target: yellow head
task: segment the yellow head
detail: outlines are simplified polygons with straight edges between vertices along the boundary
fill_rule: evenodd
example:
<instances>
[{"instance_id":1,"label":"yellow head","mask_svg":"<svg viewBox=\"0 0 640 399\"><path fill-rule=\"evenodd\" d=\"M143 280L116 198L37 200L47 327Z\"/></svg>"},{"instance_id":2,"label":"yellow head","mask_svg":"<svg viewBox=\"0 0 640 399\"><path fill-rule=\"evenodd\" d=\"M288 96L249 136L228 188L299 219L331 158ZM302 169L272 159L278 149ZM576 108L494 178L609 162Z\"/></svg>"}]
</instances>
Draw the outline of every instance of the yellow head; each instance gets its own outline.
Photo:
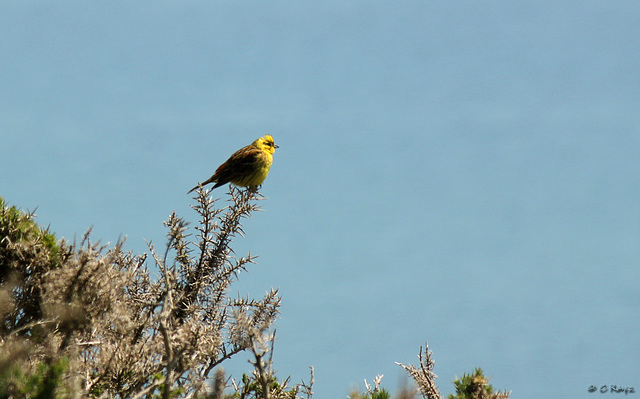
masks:
<instances>
[{"instance_id":1,"label":"yellow head","mask_svg":"<svg viewBox=\"0 0 640 399\"><path fill-rule=\"evenodd\" d=\"M270 135L266 135L262 137L253 142L253 146L263 151L265 151L269 153L269 154L273 154L278 147L279 146L275 144L273 137Z\"/></svg>"}]
</instances>

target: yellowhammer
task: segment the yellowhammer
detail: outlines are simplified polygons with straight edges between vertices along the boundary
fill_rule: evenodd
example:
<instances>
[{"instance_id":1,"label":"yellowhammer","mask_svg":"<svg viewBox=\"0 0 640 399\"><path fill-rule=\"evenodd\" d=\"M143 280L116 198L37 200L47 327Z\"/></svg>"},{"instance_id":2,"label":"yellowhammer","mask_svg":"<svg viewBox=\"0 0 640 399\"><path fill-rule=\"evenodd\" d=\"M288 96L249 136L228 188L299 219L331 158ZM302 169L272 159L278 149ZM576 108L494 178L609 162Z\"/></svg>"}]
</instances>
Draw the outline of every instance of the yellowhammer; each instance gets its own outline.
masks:
<instances>
[{"instance_id":1,"label":"yellowhammer","mask_svg":"<svg viewBox=\"0 0 640 399\"><path fill-rule=\"evenodd\" d=\"M251 191L256 191L257 187L261 185L267 176L271 166L273 159L272 155L278 147L275 143L271 135L266 135L257 139L251 144L244 147L232 154L230 158L216 169L215 173L210 178L204 182L199 184L188 192L188 194L200 187L210 183L215 182L214 189L225 184L230 183L242 187L249 187Z\"/></svg>"}]
</instances>

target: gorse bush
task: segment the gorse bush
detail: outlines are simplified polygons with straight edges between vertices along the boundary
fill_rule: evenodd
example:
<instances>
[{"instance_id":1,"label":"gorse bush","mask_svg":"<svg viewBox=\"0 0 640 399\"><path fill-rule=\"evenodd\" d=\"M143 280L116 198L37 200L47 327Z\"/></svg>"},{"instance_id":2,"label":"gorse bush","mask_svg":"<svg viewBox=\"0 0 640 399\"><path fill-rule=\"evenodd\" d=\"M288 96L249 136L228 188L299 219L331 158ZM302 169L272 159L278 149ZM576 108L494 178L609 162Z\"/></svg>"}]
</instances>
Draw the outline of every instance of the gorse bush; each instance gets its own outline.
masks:
<instances>
[{"instance_id":1,"label":"gorse bush","mask_svg":"<svg viewBox=\"0 0 640 399\"><path fill-rule=\"evenodd\" d=\"M204 397L212 392L207 383L222 362L243 351L251 351L259 358L255 363L265 374L271 371L262 358L272 349L267 343L281 302L276 290L269 290L264 297L256 299L229 297L230 286L254 260L253 256L235 257L230 245L233 238L242 233L241 221L257 209L258 194L231 188L228 203L217 209L214 201L201 192L194 207L200 218L194 241L189 241L185 221L173 213L165 223L168 230L168 244L160 254L150 245L150 256L123 252L121 241L111 248L89 240L89 233L79 243L57 242L54 236L34 223L33 216L1 203L0 226L0 306L1 312L0 397L33 396L39 387L46 387L52 397L110 397L133 398L161 396ZM152 278L149 263L161 273L159 278ZM249 375L251 379L275 378Z\"/></svg>"},{"instance_id":2,"label":"gorse bush","mask_svg":"<svg viewBox=\"0 0 640 399\"><path fill-rule=\"evenodd\" d=\"M59 266L63 255L61 248L57 245L55 236L46 230L40 228L33 220L33 215L20 212L16 207L8 207L0 197L0 283L3 287L0 291L0 315L2 322L0 326L0 333L3 337L10 333L23 335L29 333L33 339L38 338L40 330L37 323L42 322L41 296L43 278L45 273Z\"/></svg>"},{"instance_id":3,"label":"gorse bush","mask_svg":"<svg viewBox=\"0 0 640 399\"><path fill-rule=\"evenodd\" d=\"M295 384L276 378L272 365L273 346L275 339L274 325L281 303L277 290L268 290L262 298L231 298L231 287L255 260L254 256L237 257L231 247L232 240L243 233L241 221L257 210L258 193L231 187L223 207L200 188L193 208L200 218L194 233L189 236L185 220L172 213L166 222L167 245L159 252L150 244L148 254L137 255L123 251L121 241L110 247L90 240L89 232L79 242L69 243L36 225L33 215L8 206L0 197L0 398L146 398L287 399L312 398L314 379L312 367L310 381ZM401 365L417 383L417 390L404 389L397 395L398 399L414 398L418 392L426 399L442 399L435 383L431 354L426 347L419 355L420 367ZM495 397L482 374L464 378L456 386L459 398L507 398L508 394ZM237 380L226 377L221 364L242 352L250 353L252 369ZM381 376L363 393L351 393L350 398L388 399L392 396L380 386ZM467 386L479 387L483 396L476 396Z\"/></svg>"},{"instance_id":4,"label":"gorse bush","mask_svg":"<svg viewBox=\"0 0 640 399\"><path fill-rule=\"evenodd\" d=\"M476 368L472 374L464 374L462 378L457 378L454 380L454 384L456 391L456 395L449 395L447 399L506 399L509 397L509 393L503 392L493 392L493 388L492 385L488 384L489 379L484 376L482 369Z\"/></svg>"},{"instance_id":5,"label":"gorse bush","mask_svg":"<svg viewBox=\"0 0 640 399\"><path fill-rule=\"evenodd\" d=\"M434 362L432 358L432 353L425 343L424 351L421 346L418 357L419 366L407 365L396 363L406 371L412 378L417 386L415 390L404 387L399 391L395 397L397 399L412 399L416 397L418 393L425 399L443 399L435 382L437 377L433 371L434 367ZM500 392L494 393L492 386L487 383L489 379L484 377L482 370L478 368L472 375L465 374L463 378L454 380L454 384L456 389L456 396L449 395L447 399L508 399L510 396L510 392ZM382 375L378 375L373 381L373 386L369 385L365 379L366 393L352 392L348 399L388 399L392 397L385 389L381 388Z\"/></svg>"}]
</instances>

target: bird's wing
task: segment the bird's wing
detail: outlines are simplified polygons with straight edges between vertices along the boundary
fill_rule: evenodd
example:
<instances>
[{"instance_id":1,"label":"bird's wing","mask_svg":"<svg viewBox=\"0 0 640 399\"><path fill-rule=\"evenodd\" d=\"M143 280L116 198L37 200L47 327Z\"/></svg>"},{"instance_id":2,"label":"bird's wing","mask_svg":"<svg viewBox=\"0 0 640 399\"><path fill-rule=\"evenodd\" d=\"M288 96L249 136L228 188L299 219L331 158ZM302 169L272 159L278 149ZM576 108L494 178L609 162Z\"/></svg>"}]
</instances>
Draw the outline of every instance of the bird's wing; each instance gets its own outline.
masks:
<instances>
[{"instance_id":1,"label":"bird's wing","mask_svg":"<svg viewBox=\"0 0 640 399\"><path fill-rule=\"evenodd\" d=\"M239 150L235 153L224 163L220 165L212 177L216 179L216 183L215 188L236 180L253 172L258 158L262 155L260 150L252 146L248 146Z\"/></svg>"}]
</instances>

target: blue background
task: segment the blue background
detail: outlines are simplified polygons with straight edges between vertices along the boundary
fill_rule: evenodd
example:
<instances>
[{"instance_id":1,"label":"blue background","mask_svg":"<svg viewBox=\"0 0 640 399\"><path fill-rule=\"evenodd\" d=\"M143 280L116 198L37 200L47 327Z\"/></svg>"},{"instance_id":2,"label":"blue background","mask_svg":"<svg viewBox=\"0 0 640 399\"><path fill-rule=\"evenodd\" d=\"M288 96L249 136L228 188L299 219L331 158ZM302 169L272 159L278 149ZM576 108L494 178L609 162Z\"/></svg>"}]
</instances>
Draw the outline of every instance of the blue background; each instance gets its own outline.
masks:
<instances>
[{"instance_id":1,"label":"blue background","mask_svg":"<svg viewBox=\"0 0 640 399\"><path fill-rule=\"evenodd\" d=\"M211 174L233 151L270 132L280 146L264 189L263 210L245 222L246 237L234 242L237 254L259 254L258 263L236 287L239 294L259 297L271 287L279 288L284 300L274 355L279 377L308 378L308 365L316 368L315 398L345 397L351 388L363 388L363 381L384 373L383 385L392 391L404 382L404 372L393 362L416 363L419 345L430 342L441 392L450 394L454 377L482 366L495 388L513 390L513 398L596 397L587 386L610 384L640 388L639 260L640 256L640 74L640 3L636 1L483 1L461 1L269 1L109 1L4 1L0 7L0 195L23 209L37 209L38 221L71 241L93 226L93 238L112 243L127 235L127 249L144 253L148 239L160 247L166 242L162 223L174 209L193 224L198 220L185 191ZM249 367L244 357L226 365L236 378Z\"/></svg>"}]
</instances>

